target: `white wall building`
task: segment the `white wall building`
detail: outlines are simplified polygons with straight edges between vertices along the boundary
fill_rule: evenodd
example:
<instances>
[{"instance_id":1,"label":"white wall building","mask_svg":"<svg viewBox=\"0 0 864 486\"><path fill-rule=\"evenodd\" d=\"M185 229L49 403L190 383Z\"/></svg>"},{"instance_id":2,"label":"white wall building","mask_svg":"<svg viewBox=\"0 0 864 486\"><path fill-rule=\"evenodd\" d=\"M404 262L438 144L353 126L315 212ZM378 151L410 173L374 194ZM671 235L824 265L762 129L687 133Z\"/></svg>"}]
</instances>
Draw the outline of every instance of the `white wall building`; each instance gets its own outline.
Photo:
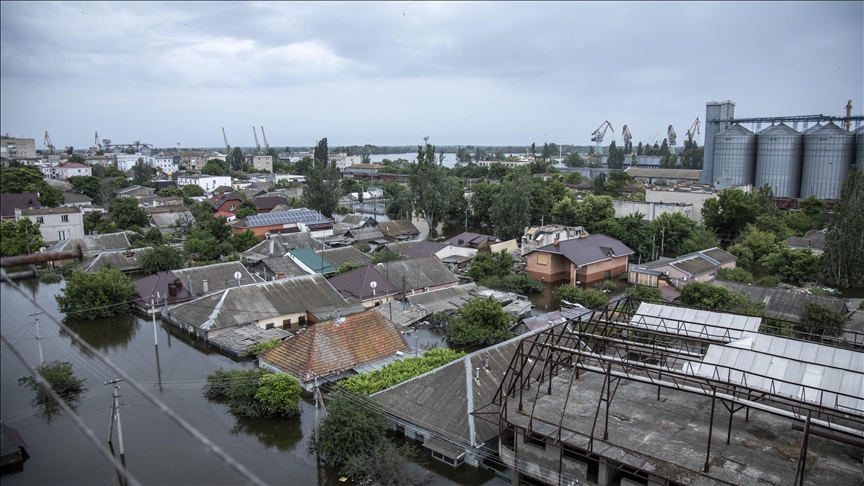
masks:
<instances>
[{"instance_id":1,"label":"white wall building","mask_svg":"<svg viewBox=\"0 0 864 486\"><path fill-rule=\"evenodd\" d=\"M92 176L92 171L91 167L83 164L75 163L63 163L53 167L52 178L63 180L67 180L73 177L80 176Z\"/></svg>"},{"instance_id":2,"label":"white wall building","mask_svg":"<svg viewBox=\"0 0 864 486\"><path fill-rule=\"evenodd\" d=\"M79 238L84 236L83 215L79 208L73 207L57 207L55 208L45 208L15 209L15 217L16 221L26 218L39 225L42 238L47 245L73 238Z\"/></svg>"},{"instance_id":3,"label":"white wall building","mask_svg":"<svg viewBox=\"0 0 864 486\"><path fill-rule=\"evenodd\" d=\"M128 171L132 169L139 159L145 160L145 156L139 153L134 154L116 154L117 169L124 172Z\"/></svg>"},{"instance_id":4,"label":"white wall building","mask_svg":"<svg viewBox=\"0 0 864 486\"><path fill-rule=\"evenodd\" d=\"M181 188L187 185L193 184L198 185L204 189L208 194L218 187L223 186L227 186L231 187L232 183L230 176L198 175L185 175L177 178L177 185Z\"/></svg>"},{"instance_id":5,"label":"white wall building","mask_svg":"<svg viewBox=\"0 0 864 486\"><path fill-rule=\"evenodd\" d=\"M15 159L16 160L36 158L35 139L16 138L11 137L7 134L0 137L0 156L10 159Z\"/></svg>"},{"instance_id":6,"label":"white wall building","mask_svg":"<svg viewBox=\"0 0 864 486\"><path fill-rule=\"evenodd\" d=\"M150 166L160 169L163 172L167 174L172 174L178 172L179 169L180 155L174 155L161 153L154 156L147 157L147 161Z\"/></svg>"}]
</instances>

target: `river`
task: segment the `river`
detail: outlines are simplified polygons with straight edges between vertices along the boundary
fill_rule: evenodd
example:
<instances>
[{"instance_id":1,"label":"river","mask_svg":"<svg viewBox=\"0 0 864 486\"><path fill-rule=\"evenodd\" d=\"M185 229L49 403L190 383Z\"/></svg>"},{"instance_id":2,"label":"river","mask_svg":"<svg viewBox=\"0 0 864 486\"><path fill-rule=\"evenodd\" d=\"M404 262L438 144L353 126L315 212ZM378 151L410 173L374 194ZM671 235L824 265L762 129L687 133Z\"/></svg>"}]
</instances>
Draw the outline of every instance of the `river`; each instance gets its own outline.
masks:
<instances>
[{"instance_id":1,"label":"river","mask_svg":"<svg viewBox=\"0 0 864 486\"><path fill-rule=\"evenodd\" d=\"M201 394L206 375L220 368L239 369L255 367L253 361L232 359L203 342L190 339L185 333L157 322L158 351L154 343L153 321L130 314L96 321L67 322L74 331L250 471L268 484L317 485L343 484L336 469L320 465L307 448L313 435L315 411L310 396L304 397L300 418L251 420L234 418L224 405L210 401ZM29 403L35 393L17 384L17 379L28 374L4 343L2 347L1 396L3 423L18 430L27 444L30 457L21 471L3 476L3 486L42 484L69 485L120 484L119 475L63 413L48 418L37 416ZM243 479L130 387L120 384L120 412L125 450L125 462L132 475L144 484L190 484L227 485L243 483ZM100 362L88 356L44 314L40 318L41 340L45 361L56 360L72 362L75 375L88 381L76 411L98 438L108 440L112 388L104 383L116 377ZM34 304L4 283L2 287L2 332L34 367L39 358L33 314L36 310ZM506 484L487 470L463 465L455 470L422 453L417 463L432 474L432 484ZM33 280L18 283L56 318L62 318L53 299L65 283L43 284ZM113 441L116 451L119 445L116 428Z\"/></svg>"}]
</instances>

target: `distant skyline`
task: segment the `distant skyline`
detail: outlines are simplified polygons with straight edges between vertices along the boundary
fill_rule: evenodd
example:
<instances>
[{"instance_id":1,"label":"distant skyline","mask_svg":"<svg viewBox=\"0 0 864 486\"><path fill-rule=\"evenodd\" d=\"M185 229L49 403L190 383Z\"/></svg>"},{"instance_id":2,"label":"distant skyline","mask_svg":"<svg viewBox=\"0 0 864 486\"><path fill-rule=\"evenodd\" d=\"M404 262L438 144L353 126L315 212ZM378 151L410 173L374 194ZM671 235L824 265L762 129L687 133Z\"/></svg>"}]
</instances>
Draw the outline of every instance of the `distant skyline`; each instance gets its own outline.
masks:
<instances>
[{"instance_id":1,"label":"distant skyline","mask_svg":"<svg viewBox=\"0 0 864 486\"><path fill-rule=\"evenodd\" d=\"M545 143L592 145L590 134L607 119L613 125L603 143L622 143L621 128L627 124L635 143L664 139L668 125L674 125L680 144L697 116L704 125L706 101L733 100L737 118L820 114L844 117L846 101L852 99L854 116L864 114L864 2L496 2L134 3L0 2L0 133L35 139L40 150L46 130L56 147L86 148L94 144L94 131L116 143L145 142L158 147L223 147L222 126L232 146L255 146L252 129L264 126L270 147L310 146L327 136L330 146L422 144L425 135L433 145L528 145Z\"/></svg>"}]
</instances>

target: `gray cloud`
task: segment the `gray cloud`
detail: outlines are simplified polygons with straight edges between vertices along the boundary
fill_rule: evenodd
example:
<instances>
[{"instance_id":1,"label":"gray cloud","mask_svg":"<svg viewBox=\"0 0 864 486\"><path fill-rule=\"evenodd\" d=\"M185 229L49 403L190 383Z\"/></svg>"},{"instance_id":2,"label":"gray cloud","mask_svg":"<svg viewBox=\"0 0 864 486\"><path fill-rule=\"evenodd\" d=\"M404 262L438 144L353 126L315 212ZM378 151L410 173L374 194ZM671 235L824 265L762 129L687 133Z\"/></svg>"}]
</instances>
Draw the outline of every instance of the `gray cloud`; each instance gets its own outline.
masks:
<instances>
[{"instance_id":1,"label":"gray cloud","mask_svg":"<svg viewBox=\"0 0 864 486\"><path fill-rule=\"evenodd\" d=\"M224 125L234 145L252 145L250 125L264 125L273 145L309 145L325 135L335 144L375 143L390 144L415 143L425 135L442 144L588 143L589 135L604 119L611 121L620 140L620 127L628 123L636 141L648 139L671 123L682 134L697 116L703 119L705 101L733 99L739 116L757 116L820 113L840 115L847 98L864 107L864 54L864 6L859 2L691 3L687 2L465 3L77 3L5 2L0 5L1 132L38 138L47 129L57 145L89 146L95 131L114 140L145 140L158 145L219 146Z\"/></svg>"}]
</instances>

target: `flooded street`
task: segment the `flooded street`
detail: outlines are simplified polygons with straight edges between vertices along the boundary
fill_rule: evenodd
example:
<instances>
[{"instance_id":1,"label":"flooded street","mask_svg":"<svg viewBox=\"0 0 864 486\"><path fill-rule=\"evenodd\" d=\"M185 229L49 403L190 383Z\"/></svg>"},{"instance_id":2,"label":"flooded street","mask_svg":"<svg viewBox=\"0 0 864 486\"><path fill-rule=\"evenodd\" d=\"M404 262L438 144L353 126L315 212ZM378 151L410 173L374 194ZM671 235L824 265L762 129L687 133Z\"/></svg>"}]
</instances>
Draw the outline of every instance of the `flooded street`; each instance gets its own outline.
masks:
<instances>
[{"instance_id":1,"label":"flooded street","mask_svg":"<svg viewBox=\"0 0 864 486\"><path fill-rule=\"evenodd\" d=\"M314 436L315 411L310 396L304 397L301 417L293 419L237 419L228 412L227 406L205 399L201 391L207 375L220 368L239 369L255 367L251 360L234 360L205 343L157 323L158 352L154 342L153 321L132 314L98 321L68 322L71 328L217 445L267 484L327 485L340 483L338 470L317 464L316 457L308 452L308 443ZM26 443L31 458L24 463L23 471L2 476L4 486L32 484L121 484L118 474L62 412L49 418L37 416L29 403L36 393L17 384L17 379L29 374L4 344L2 350L2 422L18 430ZM129 386L120 383L120 412L125 450L125 462L132 475L144 484L190 484L227 485L244 483L243 479ZM98 438L108 440L112 387L103 383L116 378L104 364L88 356L44 314L40 319L44 361L58 360L71 362L75 376L87 379L77 412ZM2 332L34 367L38 365L39 353L33 316L35 305L9 286L2 283ZM433 484L504 484L489 471L472 467L449 468L421 454L420 466L433 470ZM18 283L54 316L61 318L53 298L64 284L39 284L36 280ZM119 453L119 442L115 428L113 447Z\"/></svg>"}]
</instances>

